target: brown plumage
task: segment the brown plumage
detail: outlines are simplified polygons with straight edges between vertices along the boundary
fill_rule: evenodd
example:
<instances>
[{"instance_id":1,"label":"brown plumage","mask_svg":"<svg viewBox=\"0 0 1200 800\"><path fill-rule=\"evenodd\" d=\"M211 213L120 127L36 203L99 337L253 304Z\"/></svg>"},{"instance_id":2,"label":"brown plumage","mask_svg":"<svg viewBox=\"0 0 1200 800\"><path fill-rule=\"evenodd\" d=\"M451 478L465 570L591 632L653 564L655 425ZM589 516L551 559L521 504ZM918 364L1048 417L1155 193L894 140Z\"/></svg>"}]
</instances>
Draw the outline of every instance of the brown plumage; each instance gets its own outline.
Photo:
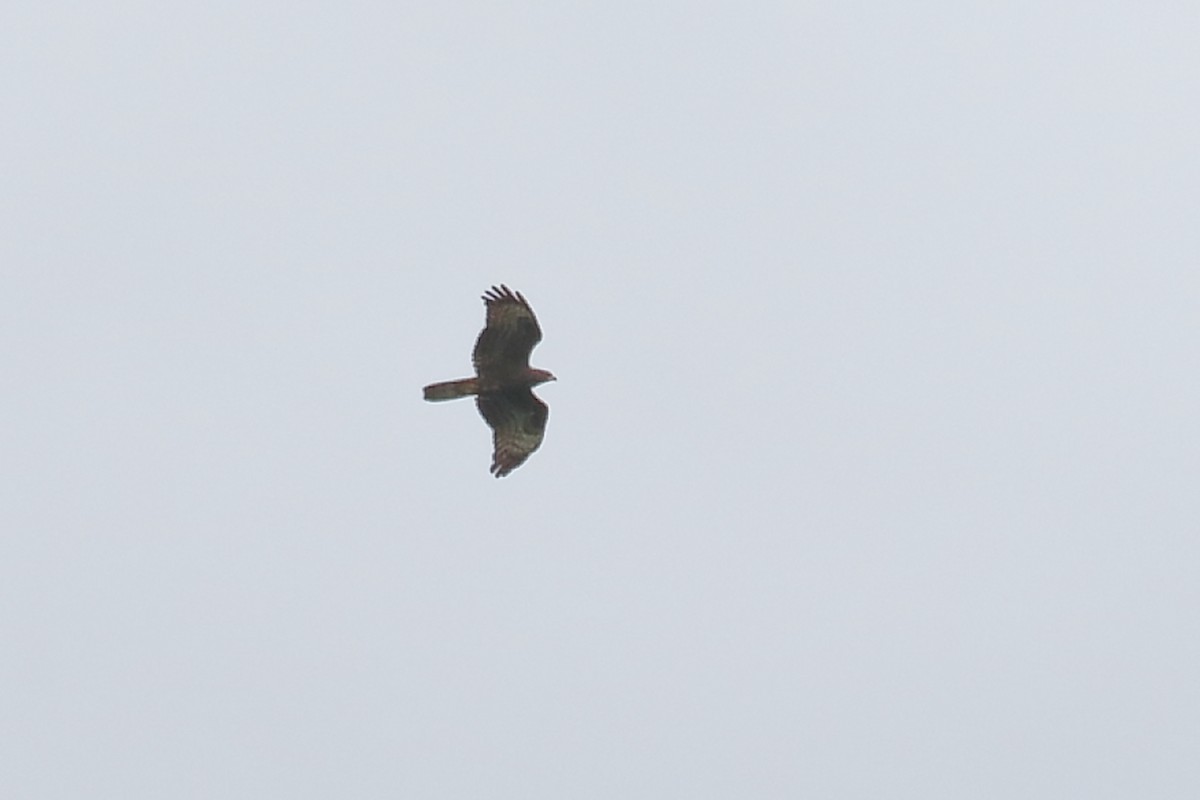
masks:
<instances>
[{"instance_id":1,"label":"brown plumage","mask_svg":"<svg viewBox=\"0 0 1200 800\"><path fill-rule=\"evenodd\" d=\"M533 386L556 379L549 371L529 367L529 356L542 335L533 311L523 296L502 285L491 289L482 296L486 306L486 323L476 342L472 357L476 373L475 377L437 383L424 387L424 398L428 401L440 401L475 395L479 412L493 430L494 450L491 471L497 477L503 477L522 464L542 444L549 408L531 392Z\"/></svg>"}]
</instances>

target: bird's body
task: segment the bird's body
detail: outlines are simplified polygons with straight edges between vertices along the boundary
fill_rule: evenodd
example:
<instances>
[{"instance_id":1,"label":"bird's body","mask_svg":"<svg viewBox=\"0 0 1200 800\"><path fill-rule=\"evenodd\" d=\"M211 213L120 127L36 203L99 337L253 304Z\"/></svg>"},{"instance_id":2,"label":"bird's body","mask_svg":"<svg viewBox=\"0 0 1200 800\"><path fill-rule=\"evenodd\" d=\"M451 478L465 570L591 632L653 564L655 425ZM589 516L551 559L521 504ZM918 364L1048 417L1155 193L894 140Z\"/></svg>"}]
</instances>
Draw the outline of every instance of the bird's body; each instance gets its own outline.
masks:
<instances>
[{"instance_id":1,"label":"bird's body","mask_svg":"<svg viewBox=\"0 0 1200 800\"><path fill-rule=\"evenodd\" d=\"M532 387L556 379L550 372L528 366L530 352L541 339L541 331L533 311L523 296L502 285L486 292L483 297L487 310L485 327L479 335L473 353L476 376L424 386L424 400L439 401L475 396L478 410L494 433L494 451L491 472L501 478L522 464L542 443L548 416L548 407L531 392Z\"/></svg>"}]
</instances>

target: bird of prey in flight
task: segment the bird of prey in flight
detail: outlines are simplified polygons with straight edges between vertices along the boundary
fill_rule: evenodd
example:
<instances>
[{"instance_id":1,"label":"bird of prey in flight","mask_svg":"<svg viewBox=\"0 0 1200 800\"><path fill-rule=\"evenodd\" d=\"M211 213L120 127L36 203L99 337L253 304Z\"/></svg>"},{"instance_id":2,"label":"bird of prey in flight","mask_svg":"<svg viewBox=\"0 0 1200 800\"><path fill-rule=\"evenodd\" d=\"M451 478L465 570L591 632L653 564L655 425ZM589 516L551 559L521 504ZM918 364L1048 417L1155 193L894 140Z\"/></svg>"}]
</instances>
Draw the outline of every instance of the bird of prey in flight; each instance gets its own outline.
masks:
<instances>
[{"instance_id":1,"label":"bird of prey in flight","mask_svg":"<svg viewBox=\"0 0 1200 800\"><path fill-rule=\"evenodd\" d=\"M424 387L424 400L437 402L474 395L480 415L493 430L494 452L490 471L497 477L506 476L525 461L542 443L548 417L548 406L533 394L532 387L556 379L550 372L529 366L529 355L543 336L532 309L522 294L503 285L489 289L483 296L486 308L486 323L477 340L473 351L474 377L436 383Z\"/></svg>"}]
</instances>

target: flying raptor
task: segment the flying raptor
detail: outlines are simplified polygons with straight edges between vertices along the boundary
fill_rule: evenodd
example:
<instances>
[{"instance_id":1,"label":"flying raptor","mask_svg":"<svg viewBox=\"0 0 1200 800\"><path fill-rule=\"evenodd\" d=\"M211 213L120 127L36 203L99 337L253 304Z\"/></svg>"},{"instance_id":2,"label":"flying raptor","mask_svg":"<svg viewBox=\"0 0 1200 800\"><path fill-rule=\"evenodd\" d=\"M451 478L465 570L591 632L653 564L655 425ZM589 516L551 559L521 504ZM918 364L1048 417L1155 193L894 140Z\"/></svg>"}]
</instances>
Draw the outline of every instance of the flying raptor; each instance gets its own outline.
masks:
<instances>
[{"instance_id":1,"label":"flying raptor","mask_svg":"<svg viewBox=\"0 0 1200 800\"><path fill-rule=\"evenodd\" d=\"M481 416L493 430L494 452L490 471L497 477L506 476L525 461L542 443L548 417L548 406L533 394L532 387L556 379L550 372L529 366L529 355L543 336L532 309L522 294L503 285L489 289L483 296L486 308L486 323L477 340L473 351L474 377L436 383L424 387L424 400L441 401L474 396Z\"/></svg>"}]
</instances>

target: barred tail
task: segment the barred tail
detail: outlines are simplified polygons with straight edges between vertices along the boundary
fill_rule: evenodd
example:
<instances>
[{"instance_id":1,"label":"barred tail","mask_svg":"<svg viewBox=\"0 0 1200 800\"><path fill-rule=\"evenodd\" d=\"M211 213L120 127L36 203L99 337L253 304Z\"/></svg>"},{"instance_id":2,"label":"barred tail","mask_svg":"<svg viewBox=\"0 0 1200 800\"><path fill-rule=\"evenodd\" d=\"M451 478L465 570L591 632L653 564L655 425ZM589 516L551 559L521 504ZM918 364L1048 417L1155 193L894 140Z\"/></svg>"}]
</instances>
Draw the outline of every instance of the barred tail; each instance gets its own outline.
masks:
<instances>
[{"instance_id":1,"label":"barred tail","mask_svg":"<svg viewBox=\"0 0 1200 800\"><path fill-rule=\"evenodd\" d=\"M428 401L444 401L478 394L479 389L477 378L467 378L458 380L436 383L424 387L424 399Z\"/></svg>"}]
</instances>

